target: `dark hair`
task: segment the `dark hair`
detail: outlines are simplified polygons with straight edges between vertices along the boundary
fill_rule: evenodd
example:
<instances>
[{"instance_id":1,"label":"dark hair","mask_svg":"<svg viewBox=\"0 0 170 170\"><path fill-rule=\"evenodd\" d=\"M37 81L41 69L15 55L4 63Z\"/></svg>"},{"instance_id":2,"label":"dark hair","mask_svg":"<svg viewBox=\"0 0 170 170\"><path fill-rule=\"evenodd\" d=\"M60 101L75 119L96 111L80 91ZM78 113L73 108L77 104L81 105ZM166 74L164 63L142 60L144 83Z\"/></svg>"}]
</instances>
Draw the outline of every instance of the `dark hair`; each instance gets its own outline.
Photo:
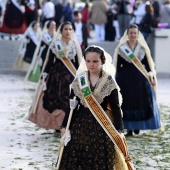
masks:
<instances>
[{"instance_id":1,"label":"dark hair","mask_svg":"<svg viewBox=\"0 0 170 170\"><path fill-rule=\"evenodd\" d=\"M60 32L62 32L65 25L71 25L72 27L72 23L68 21L64 22L61 24Z\"/></svg>"},{"instance_id":2,"label":"dark hair","mask_svg":"<svg viewBox=\"0 0 170 170\"><path fill-rule=\"evenodd\" d=\"M56 22L53 20L47 21L48 22L47 25L48 30L52 22Z\"/></svg>"},{"instance_id":3,"label":"dark hair","mask_svg":"<svg viewBox=\"0 0 170 170\"><path fill-rule=\"evenodd\" d=\"M31 25L32 29L38 22L35 20L33 21L32 21L30 25Z\"/></svg>"},{"instance_id":4,"label":"dark hair","mask_svg":"<svg viewBox=\"0 0 170 170\"><path fill-rule=\"evenodd\" d=\"M89 47L87 47L84 52L84 58L86 58L86 54L89 52L95 52L99 54L100 54L100 58L102 62L102 64L105 64L105 61L106 59L104 55L104 51L101 49L97 47L91 46Z\"/></svg>"},{"instance_id":5,"label":"dark hair","mask_svg":"<svg viewBox=\"0 0 170 170\"><path fill-rule=\"evenodd\" d=\"M85 8L89 8L89 3L87 1L84 7Z\"/></svg>"},{"instance_id":6,"label":"dark hair","mask_svg":"<svg viewBox=\"0 0 170 170\"><path fill-rule=\"evenodd\" d=\"M75 17L79 15L78 14L81 12L79 11L77 11L77 10L73 12L73 14Z\"/></svg>"},{"instance_id":7,"label":"dark hair","mask_svg":"<svg viewBox=\"0 0 170 170\"><path fill-rule=\"evenodd\" d=\"M154 14L152 13L154 13L154 9L152 5L150 4L148 5L146 5L145 8L146 13Z\"/></svg>"},{"instance_id":8,"label":"dark hair","mask_svg":"<svg viewBox=\"0 0 170 170\"><path fill-rule=\"evenodd\" d=\"M139 32L139 27L135 24L131 24L127 29L127 34L129 31L129 29L134 28L138 29Z\"/></svg>"}]
</instances>

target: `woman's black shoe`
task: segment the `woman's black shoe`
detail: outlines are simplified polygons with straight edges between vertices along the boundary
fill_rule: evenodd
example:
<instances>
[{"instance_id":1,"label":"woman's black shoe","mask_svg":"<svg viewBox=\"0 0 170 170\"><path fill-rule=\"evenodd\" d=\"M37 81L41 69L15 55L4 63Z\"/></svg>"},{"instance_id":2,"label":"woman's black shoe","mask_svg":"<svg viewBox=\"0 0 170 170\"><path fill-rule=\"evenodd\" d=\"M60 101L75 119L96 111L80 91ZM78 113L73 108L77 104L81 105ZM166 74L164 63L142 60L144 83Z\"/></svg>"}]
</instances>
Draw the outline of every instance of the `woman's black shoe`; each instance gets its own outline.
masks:
<instances>
[{"instance_id":1,"label":"woman's black shoe","mask_svg":"<svg viewBox=\"0 0 170 170\"><path fill-rule=\"evenodd\" d=\"M134 130L135 135L136 134L139 134L140 131L138 130Z\"/></svg>"},{"instance_id":2,"label":"woman's black shoe","mask_svg":"<svg viewBox=\"0 0 170 170\"><path fill-rule=\"evenodd\" d=\"M60 130L55 130L54 133L54 137L60 137Z\"/></svg>"},{"instance_id":3,"label":"woman's black shoe","mask_svg":"<svg viewBox=\"0 0 170 170\"><path fill-rule=\"evenodd\" d=\"M127 134L124 136L133 136L133 131L131 130L127 130Z\"/></svg>"}]
</instances>

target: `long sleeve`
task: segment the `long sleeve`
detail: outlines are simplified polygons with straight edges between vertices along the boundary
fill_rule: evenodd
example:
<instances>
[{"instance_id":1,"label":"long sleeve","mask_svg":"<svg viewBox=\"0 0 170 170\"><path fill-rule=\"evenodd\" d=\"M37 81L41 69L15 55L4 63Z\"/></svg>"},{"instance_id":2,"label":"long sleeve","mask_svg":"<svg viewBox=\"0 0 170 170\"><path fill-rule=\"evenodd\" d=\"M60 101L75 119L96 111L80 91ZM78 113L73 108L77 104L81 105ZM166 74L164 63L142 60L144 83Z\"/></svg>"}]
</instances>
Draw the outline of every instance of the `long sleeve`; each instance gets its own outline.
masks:
<instances>
[{"instance_id":1,"label":"long sleeve","mask_svg":"<svg viewBox=\"0 0 170 170\"><path fill-rule=\"evenodd\" d=\"M78 55L76 53L75 60L76 61L71 60L71 61L77 70L79 66L78 57Z\"/></svg>"},{"instance_id":2,"label":"long sleeve","mask_svg":"<svg viewBox=\"0 0 170 170\"><path fill-rule=\"evenodd\" d=\"M123 126L122 112L121 109L119 102L118 92L117 89L114 89L108 97L108 101L112 110L113 115L114 119L114 125L117 130L121 132L123 132L124 127Z\"/></svg>"},{"instance_id":3,"label":"long sleeve","mask_svg":"<svg viewBox=\"0 0 170 170\"><path fill-rule=\"evenodd\" d=\"M141 63L146 67L144 68L148 71L147 72L151 71L151 70L148 63L146 56L146 54L143 60L141 60Z\"/></svg>"},{"instance_id":4,"label":"long sleeve","mask_svg":"<svg viewBox=\"0 0 170 170\"><path fill-rule=\"evenodd\" d=\"M150 28L152 28L153 20L153 16L151 14L147 13L146 13L142 19L140 23L140 27L139 27L141 32L151 33L152 29Z\"/></svg>"},{"instance_id":5,"label":"long sleeve","mask_svg":"<svg viewBox=\"0 0 170 170\"><path fill-rule=\"evenodd\" d=\"M44 72L49 73L54 64L54 57L55 57L51 50L50 49L49 57L48 61L45 67Z\"/></svg>"},{"instance_id":6,"label":"long sleeve","mask_svg":"<svg viewBox=\"0 0 170 170\"><path fill-rule=\"evenodd\" d=\"M122 65L128 63L119 55L118 54L117 63L117 68L116 69L118 73L120 69L121 69Z\"/></svg>"}]
</instances>

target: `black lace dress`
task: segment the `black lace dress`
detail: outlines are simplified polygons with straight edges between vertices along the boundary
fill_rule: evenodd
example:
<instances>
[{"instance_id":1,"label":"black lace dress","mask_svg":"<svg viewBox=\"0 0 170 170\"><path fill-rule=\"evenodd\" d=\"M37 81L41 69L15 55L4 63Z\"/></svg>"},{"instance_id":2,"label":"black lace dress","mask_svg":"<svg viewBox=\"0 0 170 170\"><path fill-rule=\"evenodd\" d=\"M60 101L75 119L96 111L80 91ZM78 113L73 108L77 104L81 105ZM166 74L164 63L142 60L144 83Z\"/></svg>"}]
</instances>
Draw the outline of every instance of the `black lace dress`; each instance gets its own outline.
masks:
<instances>
[{"instance_id":1,"label":"black lace dress","mask_svg":"<svg viewBox=\"0 0 170 170\"><path fill-rule=\"evenodd\" d=\"M73 115L70 127L71 135L71 141L65 146L59 170L114 170L114 144L106 134L103 129L99 124L89 109L80 104L80 100L77 96L78 103L79 103L73 114ZM123 131L123 125L121 116L121 112L118 99L118 94L117 89L113 89L108 96L104 97L103 101L101 105L104 110L106 110L108 102L109 102L114 114L115 126L118 131ZM63 122L63 126L65 126L68 118L68 113L66 115ZM71 97L73 99L74 94L72 90Z\"/></svg>"},{"instance_id":2,"label":"black lace dress","mask_svg":"<svg viewBox=\"0 0 170 170\"><path fill-rule=\"evenodd\" d=\"M49 60L45 68L44 72L48 73L48 75L47 80L48 78L47 85L47 90L44 91L43 104L44 109L48 110L51 113L55 110L57 109L62 110L65 112L69 109L68 103L69 99L69 86L74 79L74 77L66 67L61 60L57 58L56 54L54 54L51 50L50 53ZM75 56L70 59L77 70L78 67L78 61L76 53L75 52ZM72 51L71 48L70 51Z\"/></svg>"}]
</instances>

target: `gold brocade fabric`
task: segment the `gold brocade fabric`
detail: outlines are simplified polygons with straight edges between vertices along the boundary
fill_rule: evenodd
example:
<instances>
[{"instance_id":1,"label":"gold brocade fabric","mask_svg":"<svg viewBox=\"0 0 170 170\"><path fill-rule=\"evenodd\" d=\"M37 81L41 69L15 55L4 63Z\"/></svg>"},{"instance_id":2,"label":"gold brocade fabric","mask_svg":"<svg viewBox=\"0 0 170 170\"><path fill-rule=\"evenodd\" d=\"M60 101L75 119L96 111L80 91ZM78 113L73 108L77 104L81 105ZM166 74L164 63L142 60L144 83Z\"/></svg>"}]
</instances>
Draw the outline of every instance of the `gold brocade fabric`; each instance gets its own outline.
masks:
<instances>
[{"instance_id":1,"label":"gold brocade fabric","mask_svg":"<svg viewBox=\"0 0 170 170\"><path fill-rule=\"evenodd\" d=\"M117 170L128 170L127 164L126 163L124 157L118 148L114 146L114 152L115 156L114 154L115 160L114 159L115 164L114 162L114 168L112 169ZM108 109L105 111L108 116L113 123L114 125L114 118L111 110L109 109Z\"/></svg>"}]
</instances>

